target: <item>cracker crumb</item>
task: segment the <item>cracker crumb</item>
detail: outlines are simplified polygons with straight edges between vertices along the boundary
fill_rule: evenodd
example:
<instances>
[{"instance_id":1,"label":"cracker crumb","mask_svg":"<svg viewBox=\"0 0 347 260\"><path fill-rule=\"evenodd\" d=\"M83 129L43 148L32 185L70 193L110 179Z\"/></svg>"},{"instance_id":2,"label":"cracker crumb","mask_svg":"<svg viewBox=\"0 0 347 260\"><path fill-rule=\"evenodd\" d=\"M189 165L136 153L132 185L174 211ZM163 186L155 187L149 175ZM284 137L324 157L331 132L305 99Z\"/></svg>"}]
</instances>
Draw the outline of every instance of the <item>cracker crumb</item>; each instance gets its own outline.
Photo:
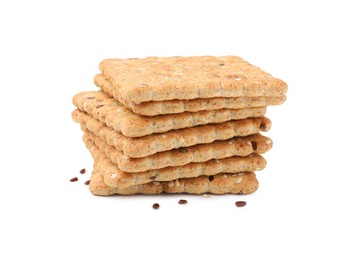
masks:
<instances>
[{"instance_id":1,"label":"cracker crumb","mask_svg":"<svg viewBox=\"0 0 347 260\"><path fill-rule=\"evenodd\" d=\"M170 181L168 185L170 188L174 187L175 183L172 181Z\"/></svg>"},{"instance_id":2,"label":"cracker crumb","mask_svg":"<svg viewBox=\"0 0 347 260\"><path fill-rule=\"evenodd\" d=\"M207 194L203 194L204 199L205 198L209 198L210 196Z\"/></svg>"},{"instance_id":3,"label":"cracker crumb","mask_svg":"<svg viewBox=\"0 0 347 260\"><path fill-rule=\"evenodd\" d=\"M226 179L228 177L227 174L225 174L222 176Z\"/></svg>"},{"instance_id":4,"label":"cracker crumb","mask_svg":"<svg viewBox=\"0 0 347 260\"><path fill-rule=\"evenodd\" d=\"M115 179L117 176L116 172L115 174L114 172L110 177L111 179Z\"/></svg>"}]
</instances>

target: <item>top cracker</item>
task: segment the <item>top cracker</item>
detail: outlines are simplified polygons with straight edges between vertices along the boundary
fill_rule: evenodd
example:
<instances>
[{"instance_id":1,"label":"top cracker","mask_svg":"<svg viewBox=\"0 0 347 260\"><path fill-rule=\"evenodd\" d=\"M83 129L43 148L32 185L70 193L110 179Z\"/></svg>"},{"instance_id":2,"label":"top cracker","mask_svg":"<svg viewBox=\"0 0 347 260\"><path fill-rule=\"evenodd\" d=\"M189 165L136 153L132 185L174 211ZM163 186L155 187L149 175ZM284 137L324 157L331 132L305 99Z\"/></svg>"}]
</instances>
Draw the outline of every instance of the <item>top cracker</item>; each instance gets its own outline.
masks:
<instances>
[{"instance_id":1,"label":"top cracker","mask_svg":"<svg viewBox=\"0 0 347 260\"><path fill-rule=\"evenodd\" d=\"M248 97L269 96L273 97L285 95L287 88L286 83L279 79L273 77L259 68L250 64L239 57L233 56L214 57L212 56L198 56L196 57L150 57L142 59L107 59L101 62L99 67L106 79L110 81L112 85L119 93L120 102L133 102L138 104L142 102L181 99L209 98L216 97L239 97L244 96Z\"/></svg>"}]
</instances>

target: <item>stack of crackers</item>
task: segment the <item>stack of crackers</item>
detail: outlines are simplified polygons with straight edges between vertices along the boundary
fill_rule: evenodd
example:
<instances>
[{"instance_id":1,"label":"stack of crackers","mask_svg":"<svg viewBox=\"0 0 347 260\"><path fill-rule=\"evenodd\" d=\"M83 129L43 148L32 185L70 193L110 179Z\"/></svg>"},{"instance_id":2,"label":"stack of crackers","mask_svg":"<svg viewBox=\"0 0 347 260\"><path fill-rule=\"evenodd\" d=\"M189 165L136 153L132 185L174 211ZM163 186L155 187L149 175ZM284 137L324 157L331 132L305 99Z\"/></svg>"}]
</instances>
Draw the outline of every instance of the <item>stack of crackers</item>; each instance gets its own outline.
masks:
<instances>
[{"instance_id":1,"label":"stack of crackers","mask_svg":"<svg viewBox=\"0 0 347 260\"><path fill-rule=\"evenodd\" d=\"M74 96L73 103L77 108L72 114L73 120L79 123L84 133L83 140L95 162L89 186L92 193L96 195L129 194L187 193L196 194L208 193L219 194L247 194L257 190L258 182L254 172L264 170L267 161L261 156L272 148L272 140L259 133L268 131L271 127L271 121L265 117L267 106L282 104L286 98L287 84L238 57L232 56L219 57L203 56L201 57L150 57L142 59L108 59L101 62L99 66L101 73L95 76L94 81L100 90L80 93Z\"/></svg>"}]
</instances>

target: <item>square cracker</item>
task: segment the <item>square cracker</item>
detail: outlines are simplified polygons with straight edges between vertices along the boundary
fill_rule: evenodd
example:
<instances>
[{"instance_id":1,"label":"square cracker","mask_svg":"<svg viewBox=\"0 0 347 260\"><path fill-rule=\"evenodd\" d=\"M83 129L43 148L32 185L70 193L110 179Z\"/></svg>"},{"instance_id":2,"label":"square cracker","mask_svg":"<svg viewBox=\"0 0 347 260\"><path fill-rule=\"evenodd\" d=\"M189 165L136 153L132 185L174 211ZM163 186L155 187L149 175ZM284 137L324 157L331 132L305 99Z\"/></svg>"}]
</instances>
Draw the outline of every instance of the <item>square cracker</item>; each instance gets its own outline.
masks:
<instances>
[{"instance_id":1,"label":"square cracker","mask_svg":"<svg viewBox=\"0 0 347 260\"><path fill-rule=\"evenodd\" d=\"M72 112L72 119L85 127L110 145L114 147L128 157L137 158L145 157L160 152L206 143L210 143L219 140L224 140L232 138L236 136L246 136L258 133L260 131L268 131L271 127L271 121L265 117L257 118L252 118L226 122L217 124L211 124L182 129L174 130L164 133L154 134L142 137L133 138L125 136L118 132L108 127L97 119L86 113L77 109Z\"/></svg>"},{"instance_id":2,"label":"square cracker","mask_svg":"<svg viewBox=\"0 0 347 260\"><path fill-rule=\"evenodd\" d=\"M222 97L237 97L246 96L250 97L263 96L280 96L285 94L287 90L287 84L279 79L273 77L259 68L247 62L239 57L233 56L214 57L212 56L201 56L199 57L150 57L142 59L106 59L99 64L99 68L104 76L119 93L119 98L121 102L132 102L138 104L142 102L181 99L179 100L188 99Z\"/></svg>"},{"instance_id":3,"label":"square cracker","mask_svg":"<svg viewBox=\"0 0 347 260\"><path fill-rule=\"evenodd\" d=\"M152 116L166 114L173 114L187 112L197 112L203 110L216 110L225 108L232 109L237 109L251 107L259 107L279 105L284 103L286 99L285 95L271 97L267 96L249 97L224 97L204 98L200 98L184 100L177 100L155 101L143 102L138 104L133 102L127 102L119 97L118 88L113 88L110 82L101 74L97 74L94 78L94 83L104 92L113 97L123 105L134 112L134 113L146 116Z\"/></svg>"},{"instance_id":4,"label":"square cracker","mask_svg":"<svg viewBox=\"0 0 347 260\"><path fill-rule=\"evenodd\" d=\"M103 180L107 186L113 187L124 188L130 186L143 184L158 181L171 181L183 178L194 178L202 175L213 176L222 173L232 173L232 176L241 176L243 172L251 172L263 170L266 165L266 160L260 155L254 154L244 157L231 157L218 160L212 160L201 163L192 163L178 167L169 167L161 169L135 173L130 173L119 170L116 164L112 163L110 159L101 151L95 143L86 136L84 136L83 141L95 160L99 160L99 164L101 168L102 166L104 179ZM102 161L98 159L102 157Z\"/></svg>"},{"instance_id":5,"label":"square cracker","mask_svg":"<svg viewBox=\"0 0 347 260\"><path fill-rule=\"evenodd\" d=\"M90 191L95 195L102 195L104 196L116 194L124 195L139 194L179 193L202 194L202 193L225 194L248 194L256 191L259 185L256 176L253 172L248 172L237 174L230 174L224 173L215 175L212 179L208 176L201 176L194 178L185 178L172 181L162 182L157 181L140 185L136 185L120 188L107 186L104 180L104 175L106 171L103 163L109 159L102 153L93 152L98 148L92 146L87 149L89 149L95 161L94 167L89 186Z\"/></svg>"},{"instance_id":6,"label":"square cracker","mask_svg":"<svg viewBox=\"0 0 347 260\"><path fill-rule=\"evenodd\" d=\"M78 109L91 115L107 125L108 126L128 137L139 137L149 135L155 133L162 133L172 130L185 128L212 123L220 123L232 120L236 120L254 117L263 117L266 111L266 107L247 108L239 109L228 109L201 111L193 113L189 112L179 113L181 114L163 115L150 117L138 115L127 109L114 99L109 97L106 93L90 91L76 94L73 98L73 103Z\"/></svg>"},{"instance_id":7,"label":"square cracker","mask_svg":"<svg viewBox=\"0 0 347 260\"><path fill-rule=\"evenodd\" d=\"M126 156L121 152L109 145L99 137L85 129L81 128L85 131L87 138L93 141L110 159L113 163L117 165L120 170L133 173L170 167L182 166L194 162L205 162L214 159L222 159L234 156L247 156L253 153L264 154L272 148L272 141L267 137L260 135L253 135L245 137L231 139L223 141L218 141L208 144L201 144L189 147L176 149L155 154L147 157L139 158L131 158Z\"/></svg>"}]
</instances>

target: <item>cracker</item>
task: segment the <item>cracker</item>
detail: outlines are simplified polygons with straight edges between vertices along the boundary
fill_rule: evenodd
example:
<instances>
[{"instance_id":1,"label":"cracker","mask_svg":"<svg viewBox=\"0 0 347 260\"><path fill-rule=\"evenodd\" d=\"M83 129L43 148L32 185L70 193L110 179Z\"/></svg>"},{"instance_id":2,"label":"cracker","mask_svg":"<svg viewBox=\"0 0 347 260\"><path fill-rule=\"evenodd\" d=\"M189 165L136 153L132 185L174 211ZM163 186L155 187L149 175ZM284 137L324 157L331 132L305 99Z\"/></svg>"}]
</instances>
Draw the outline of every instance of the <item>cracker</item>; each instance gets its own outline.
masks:
<instances>
[{"instance_id":1,"label":"cracker","mask_svg":"<svg viewBox=\"0 0 347 260\"><path fill-rule=\"evenodd\" d=\"M281 96L285 94L287 90L287 84L279 79L273 77L259 68L238 57L234 56L215 57L209 56L203 56L199 57L150 57L142 59L106 59L99 64L99 68L106 79L110 81L113 88L117 88L119 99L122 103L132 102L138 104L142 102L181 99L179 100L188 99L222 97L237 97L246 96L250 97L267 96Z\"/></svg>"},{"instance_id":2,"label":"cracker","mask_svg":"<svg viewBox=\"0 0 347 260\"><path fill-rule=\"evenodd\" d=\"M235 138L223 141L218 141L208 144L201 144L189 147L176 149L155 154L147 157L139 158L131 158L109 145L99 137L85 129L83 129L87 138L93 141L110 159L113 163L117 165L120 170L127 172L141 172L151 170L184 165L194 162L205 162L212 159L221 159L234 156L246 156L254 153L262 154L268 151L272 148L272 141L266 137L258 134L245 137Z\"/></svg>"},{"instance_id":3,"label":"cracker","mask_svg":"<svg viewBox=\"0 0 347 260\"><path fill-rule=\"evenodd\" d=\"M254 154L244 157L231 157L218 160L212 160L201 163L192 163L178 167L169 167L161 169L135 173L130 173L122 171L113 163L109 159L86 135L83 139L87 147L90 151L94 159L96 160L101 157L106 159L99 163L101 164L104 170L104 182L111 187L125 187L133 185L137 185L157 181L169 181L182 178L190 178L197 177L202 175L211 176L221 173L233 173L233 174L250 171L250 172L263 170L266 165L266 160L260 155Z\"/></svg>"},{"instance_id":4,"label":"cracker","mask_svg":"<svg viewBox=\"0 0 347 260\"><path fill-rule=\"evenodd\" d=\"M94 144L88 147L95 161L93 172L90 181L89 188L92 193L96 195L110 195L117 194L126 195L139 194L180 193L201 194L205 193L222 194L248 194L256 191L259 185L256 176L253 172L246 172L238 174L231 174L225 173L214 175L212 179L208 176L201 176L194 178L186 178L163 182L156 181L140 185L135 185L122 188L107 186L104 180L104 176L107 171L104 164L111 163L109 159L101 152L98 149Z\"/></svg>"},{"instance_id":5,"label":"cracker","mask_svg":"<svg viewBox=\"0 0 347 260\"><path fill-rule=\"evenodd\" d=\"M101 74L97 74L94 79L94 83L103 91L116 99L129 109L131 109L134 113L146 116L152 116L164 114L170 114L188 112L197 112L203 110L214 110L226 108L231 109L237 109L249 107L260 107L278 105L283 104L286 99L285 95L274 97L261 96L257 97L224 97L206 98L204 99L200 98L188 100L179 100L155 101L143 102L138 104L133 102L127 102L119 97L118 88L113 88L109 81Z\"/></svg>"},{"instance_id":6,"label":"cracker","mask_svg":"<svg viewBox=\"0 0 347 260\"><path fill-rule=\"evenodd\" d=\"M192 146L197 144L210 143L219 140L224 140L232 138L236 136L245 136L255 134L261 131L268 131L271 127L271 121L265 117L259 118L255 118L233 121L217 124L211 124L189 128L174 130L164 133L135 138L127 137L116 131L108 127L103 123L84 112L82 112L77 109L71 113L73 120L79 123L95 134L128 157L137 158L144 157L161 152L178 148Z\"/></svg>"},{"instance_id":7,"label":"cracker","mask_svg":"<svg viewBox=\"0 0 347 260\"><path fill-rule=\"evenodd\" d=\"M96 118L110 127L128 137L139 137L149 135L155 133L162 133L172 130L185 128L212 123L220 123L232 120L236 120L254 117L263 117L266 111L266 107L247 108L239 109L226 109L203 111L193 113L187 112L177 114L148 117L135 114L118 103L115 99L109 97L106 93L90 91L88 92L81 92L73 97L73 104L80 110L86 112Z\"/></svg>"}]
</instances>

